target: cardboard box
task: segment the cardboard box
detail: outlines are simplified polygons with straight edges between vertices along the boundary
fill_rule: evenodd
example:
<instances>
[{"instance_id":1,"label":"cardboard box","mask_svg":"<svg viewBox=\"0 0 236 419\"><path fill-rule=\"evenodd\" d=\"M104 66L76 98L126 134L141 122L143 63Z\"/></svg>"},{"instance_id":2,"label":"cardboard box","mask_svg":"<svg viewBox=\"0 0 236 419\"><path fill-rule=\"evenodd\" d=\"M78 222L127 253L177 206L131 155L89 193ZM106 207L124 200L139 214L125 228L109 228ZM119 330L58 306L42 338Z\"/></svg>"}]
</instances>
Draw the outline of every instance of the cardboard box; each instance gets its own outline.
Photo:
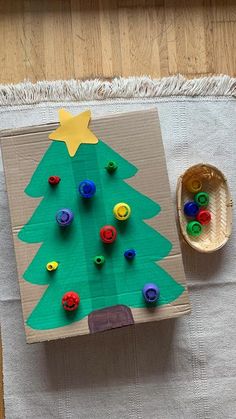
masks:
<instances>
[{"instance_id":1,"label":"cardboard box","mask_svg":"<svg viewBox=\"0 0 236 419\"><path fill-rule=\"evenodd\" d=\"M137 168L136 174L128 179L123 180L137 192L149 198L160 206L160 212L155 216L145 220L145 204L140 214L140 223L145 223L161 235L160 240L166 239L172 245L171 249L165 257L158 257L160 250L158 246L153 250L157 255L157 261L152 262L170 276L174 282L184 287L177 298L166 304L158 304L145 305L141 304L142 294L142 289L137 289L137 284L129 285L130 299L132 295L132 286L134 295L140 292L140 308L135 302L129 307L123 303L122 281L129 279L128 269L138 269L141 250L135 257L134 264L124 263L122 258L124 273L119 272L119 278L115 267L118 256L114 255L112 263L114 267L110 281L114 281L120 290L117 299L118 303L111 308L108 303L108 294L104 308L96 309L80 320L73 319L67 325L41 330L30 327L26 323L28 318L54 279L49 279L48 285L40 285L26 281L23 276L43 243L26 243L19 239L18 234L32 216L37 207L41 204L43 197L31 198L24 192L43 156L52 142L48 138L49 133L56 129L58 125L54 124L29 127L2 133L1 144L11 216L12 229L18 272L27 343L37 342L91 333L132 324L176 317L189 312L190 308L180 247L176 228L174 212L172 203L157 111L151 110L120 114L92 120L89 126L96 136L128 162ZM136 231L139 248L142 249L141 242L147 249L148 243L144 237L139 237L140 226L139 221L134 219L131 214L131 222ZM93 263L89 255L85 254L86 265ZM161 295L169 295L162 284ZM108 255L105 269L109 269L110 259ZM158 285L158 272L152 281ZM131 207L136 207L135 199L131 199ZM99 240L97 232L94 232L94 241ZM147 282L145 272L143 278L143 286ZM41 182L47 183L47 179L40 179ZM114 194L118 193L118 188L114 188ZM96 301L97 295L91 297ZM143 257L143 263L148 262ZM73 263L77 263L74 256ZM104 157L99 155L99 160Z\"/></svg>"}]
</instances>

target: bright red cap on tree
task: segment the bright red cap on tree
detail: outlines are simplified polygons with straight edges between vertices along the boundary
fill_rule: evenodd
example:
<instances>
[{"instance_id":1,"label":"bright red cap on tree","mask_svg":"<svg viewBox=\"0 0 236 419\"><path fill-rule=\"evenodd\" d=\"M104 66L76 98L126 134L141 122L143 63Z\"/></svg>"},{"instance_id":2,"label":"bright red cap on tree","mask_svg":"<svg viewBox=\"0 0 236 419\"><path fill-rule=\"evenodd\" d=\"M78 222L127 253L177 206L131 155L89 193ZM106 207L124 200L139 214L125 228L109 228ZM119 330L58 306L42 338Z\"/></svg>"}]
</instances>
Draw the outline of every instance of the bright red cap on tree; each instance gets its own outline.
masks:
<instances>
[{"instance_id":1,"label":"bright red cap on tree","mask_svg":"<svg viewBox=\"0 0 236 419\"><path fill-rule=\"evenodd\" d=\"M52 185L58 184L60 181L61 180L60 177L56 176L51 176L48 178L48 182Z\"/></svg>"},{"instance_id":2,"label":"bright red cap on tree","mask_svg":"<svg viewBox=\"0 0 236 419\"><path fill-rule=\"evenodd\" d=\"M80 297L79 296L76 292L71 291L69 292L65 293L62 299L62 303L63 307L66 311L73 311L77 309L80 301Z\"/></svg>"},{"instance_id":3,"label":"bright red cap on tree","mask_svg":"<svg viewBox=\"0 0 236 419\"><path fill-rule=\"evenodd\" d=\"M108 225L104 226L100 229L100 236L103 242L106 243L111 243L115 241L117 234L117 232L114 226Z\"/></svg>"}]
</instances>

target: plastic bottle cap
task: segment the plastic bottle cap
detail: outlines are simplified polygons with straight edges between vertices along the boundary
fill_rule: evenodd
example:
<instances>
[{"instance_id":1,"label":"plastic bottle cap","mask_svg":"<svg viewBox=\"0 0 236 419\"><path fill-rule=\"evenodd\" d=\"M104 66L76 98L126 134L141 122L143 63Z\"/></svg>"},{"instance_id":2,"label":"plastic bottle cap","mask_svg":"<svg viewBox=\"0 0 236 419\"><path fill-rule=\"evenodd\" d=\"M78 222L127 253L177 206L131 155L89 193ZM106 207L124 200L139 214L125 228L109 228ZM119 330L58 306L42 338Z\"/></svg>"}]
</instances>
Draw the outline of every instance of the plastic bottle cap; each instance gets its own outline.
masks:
<instances>
[{"instance_id":1,"label":"plastic bottle cap","mask_svg":"<svg viewBox=\"0 0 236 419\"><path fill-rule=\"evenodd\" d=\"M48 179L49 184L54 185L58 184L60 181L61 180L60 177L56 176L50 176Z\"/></svg>"},{"instance_id":2,"label":"plastic bottle cap","mask_svg":"<svg viewBox=\"0 0 236 419\"><path fill-rule=\"evenodd\" d=\"M109 161L106 166L107 171L110 172L114 172L117 168L118 166L116 162L114 161Z\"/></svg>"},{"instance_id":3,"label":"plastic bottle cap","mask_svg":"<svg viewBox=\"0 0 236 419\"><path fill-rule=\"evenodd\" d=\"M50 261L52 262L48 262L46 266L46 268L48 271L52 271L56 270L58 266L58 262L54 261Z\"/></svg>"},{"instance_id":4,"label":"plastic bottle cap","mask_svg":"<svg viewBox=\"0 0 236 419\"><path fill-rule=\"evenodd\" d=\"M186 183L186 187L189 192L195 193L199 192L202 188L202 184L201 180L197 177L191 177Z\"/></svg>"},{"instance_id":5,"label":"plastic bottle cap","mask_svg":"<svg viewBox=\"0 0 236 419\"><path fill-rule=\"evenodd\" d=\"M207 210L201 209L197 215L196 219L197 219L198 222L200 222L200 224L205 225L209 224L211 220L211 213Z\"/></svg>"},{"instance_id":6,"label":"plastic bottle cap","mask_svg":"<svg viewBox=\"0 0 236 419\"><path fill-rule=\"evenodd\" d=\"M96 192L96 187L95 183L91 180L85 180L81 182L80 183L78 187L78 191L83 198L90 198L94 196Z\"/></svg>"},{"instance_id":7,"label":"plastic bottle cap","mask_svg":"<svg viewBox=\"0 0 236 419\"><path fill-rule=\"evenodd\" d=\"M149 283L145 284L142 290L143 296L146 302L149 303L154 303L159 299L160 293L160 289L156 284L152 283Z\"/></svg>"},{"instance_id":8,"label":"plastic bottle cap","mask_svg":"<svg viewBox=\"0 0 236 419\"><path fill-rule=\"evenodd\" d=\"M105 261L105 257L102 255L98 256L95 256L94 259L94 263L97 265L103 265Z\"/></svg>"},{"instance_id":9,"label":"plastic bottle cap","mask_svg":"<svg viewBox=\"0 0 236 419\"><path fill-rule=\"evenodd\" d=\"M74 217L73 212L69 209L60 209L56 214L56 220L60 226L67 226L72 222Z\"/></svg>"},{"instance_id":10,"label":"plastic bottle cap","mask_svg":"<svg viewBox=\"0 0 236 419\"><path fill-rule=\"evenodd\" d=\"M199 209L198 205L194 202L193 201L189 201L184 204L184 212L186 216L191 217L195 217L197 214L199 210Z\"/></svg>"},{"instance_id":11,"label":"plastic bottle cap","mask_svg":"<svg viewBox=\"0 0 236 419\"><path fill-rule=\"evenodd\" d=\"M100 236L103 242L106 243L111 243L115 241L117 235L117 231L116 231L115 227L108 225L104 226L100 229Z\"/></svg>"},{"instance_id":12,"label":"plastic bottle cap","mask_svg":"<svg viewBox=\"0 0 236 419\"><path fill-rule=\"evenodd\" d=\"M192 221L188 223L186 229L188 234L191 236L197 237L200 236L200 235L202 231L202 225L197 221Z\"/></svg>"},{"instance_id":13,"label":"plastic bottle cap","mask_svg":"<svg viewBox=\"0 0 236 419\"><path fill-rule=\"evenodd\" d=\"M202 207L206 207L209 203L209 194L205 192L201 192L197 193L194 197L195 202L200 206Z\"/></svg>"},{"instance_id":14,"label":"plastic bottle cap","mask_svg":"<svg viewBox=\"0 0 236 419\"><path fill-rule=\"evenodd\" d=\"M129 260L131 260L135 257L136 253L137 252L133 249L129 249L125 251L124 254L125 258Z\"/></svg>"},{"instance_id":15,"label":"plastic bottle cap","mask_svg":"<svg viewBox=\"0 0 236 419\"><path fill-rule=\"evenodd\" d=\"M114 206L113 211L114 215L116 219L121 220L123 221L128 219L129 218L131 213L131 209L129 205L125 203L118 203Z\"/></svg>"},{"instance_id":16,"label":"plastic bottle cap","mask_svg":"<svg viewBox=\"0 0 236 419\"><path fill-rule=\"evenodd\" d=\"M76 292L72 291L65 293L62 299L62 303L63 307L66 311L73 311L77 309L80 301L80 297L79 296Z\"/></svg>"}]
</instances>

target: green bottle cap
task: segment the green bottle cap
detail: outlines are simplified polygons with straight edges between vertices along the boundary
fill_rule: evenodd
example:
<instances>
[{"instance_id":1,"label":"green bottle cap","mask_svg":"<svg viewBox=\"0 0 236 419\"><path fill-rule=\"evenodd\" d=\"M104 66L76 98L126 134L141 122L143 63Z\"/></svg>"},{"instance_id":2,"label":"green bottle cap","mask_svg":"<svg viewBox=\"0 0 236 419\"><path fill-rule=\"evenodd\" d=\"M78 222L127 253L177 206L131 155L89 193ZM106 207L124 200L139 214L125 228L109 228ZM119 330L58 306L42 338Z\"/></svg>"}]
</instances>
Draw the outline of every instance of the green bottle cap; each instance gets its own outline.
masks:
<instances>
[{"instance_id":1,"label":"green bottle cap","mask_svg":"<svg viewBox=\"0 0 236 419\"><path fill-rule=\"evenodd\" d=\"M201 234L202 230L202 226L199 222L195 221L192 221L188 223L186 228L187 232L190 236L198 237Z\"/></svg>"},{"instance_id":2,"label":"green bottle cap","mask_svg":"<svg viewBox=\"0 0 236 419\"><path fill-rule=\"evenodd\" d=\"M194 197L195 202L200 206L202 207L206 207L209 203L209 194L205 192L201 192L197 193Z\"/></svg>"},{"instance_id":3,"label":"green bottle cap","mask_svg":"<svg viewBox=\"0 0 236 419\"><path fill-rule=\"evenodd\" d=\"M108 172L114 172L117 168L118 166L116 162L114 161L109 161L107 164L106 168Z\"/></svg>"},{"instance_id":4,"label":"green bottle cap","mask_svg":"<svg viewBox=\"0 0 236 419\"><path fill-rule=\"evenodd\" d=\"M105 257L101 255L97 256L94 257L94 262L96 265L100 265L104 264L105 261Z\"/></svg>"}]
</instances>

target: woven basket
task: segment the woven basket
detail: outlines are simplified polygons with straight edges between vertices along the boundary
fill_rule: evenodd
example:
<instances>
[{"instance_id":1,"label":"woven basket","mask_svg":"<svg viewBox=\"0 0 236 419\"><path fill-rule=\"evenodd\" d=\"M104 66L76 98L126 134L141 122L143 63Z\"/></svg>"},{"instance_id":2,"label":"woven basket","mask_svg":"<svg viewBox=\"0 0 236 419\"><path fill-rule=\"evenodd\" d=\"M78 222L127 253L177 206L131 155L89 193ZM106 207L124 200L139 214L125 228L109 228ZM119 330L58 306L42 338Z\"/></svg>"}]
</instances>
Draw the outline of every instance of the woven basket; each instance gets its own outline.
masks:
<instances>
[{"instance_id":1,"label":"woven basket","mask_svg":"<svg viewBox=\"0 0 236 419\"><path fill-rule=\"evenodd\" d=\"M232 200L227 182L227 180L219 169L209 164L198 164L189 168L183 175L179 177L177 185L177 205L180 228L181 233L184 239L191 247L200 252L207 253L215 251L223 247L226 243L231 234L232 228ZM207 209L211 212L212 219L210 223L203 227L203 231L199 237L193 237L188 235L186 231L188 220L184 213L183 209L185 201L192 201L194 195L186 189L186 184L192 176L197 176L202 183L202 191L209 193L210 201Z\"/></svg>"}]
</instances>

